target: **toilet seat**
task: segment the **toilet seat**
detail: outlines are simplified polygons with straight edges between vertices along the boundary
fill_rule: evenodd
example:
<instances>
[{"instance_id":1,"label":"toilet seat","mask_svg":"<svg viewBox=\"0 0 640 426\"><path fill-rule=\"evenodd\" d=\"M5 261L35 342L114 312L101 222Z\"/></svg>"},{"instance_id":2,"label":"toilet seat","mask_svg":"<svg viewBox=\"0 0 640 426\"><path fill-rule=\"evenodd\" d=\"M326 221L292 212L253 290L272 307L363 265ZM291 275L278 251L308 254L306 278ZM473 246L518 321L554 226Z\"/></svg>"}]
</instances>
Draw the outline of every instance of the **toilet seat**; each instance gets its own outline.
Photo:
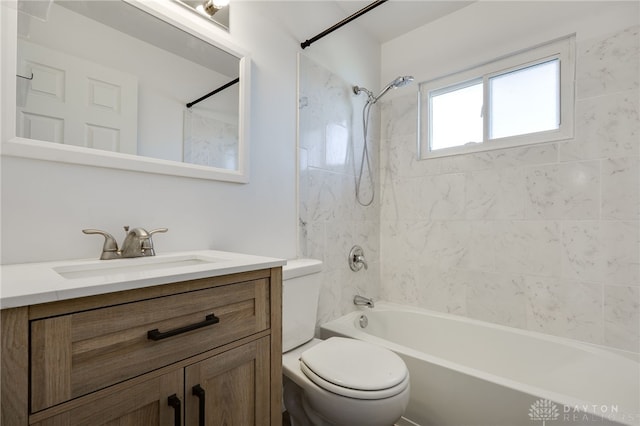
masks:
<instances>
[{"instance_id":1,"label":"toilet seat","mask_svg":"<svg viewBox=\"0 0 640 426\"><path fill-rule=\"evenodd\" d=\"M404 391L409 386L409 376L407 375L403 381L397 386L390 388L372 391L352 389L336 385L321 378L314 373L303 363L300 364L302 372L315 384L328 391L344 397L367 400L378 400L392 397Z\"/></svg>"},{"instance_id":2,"label":"toilet seat","mask_svg":"<svg viewBox=\"0 0 640 426\"><path fill-rule=\"evenodd\" d=\"M405 390L409 384L409 377L406 366L400 357L388 349L359 340L339 337L332 337L303 352L300 358L300 370L316 385L326 390L336 394L352 398L372 400L388 398L396 395Z\"/></svg>"}]
</instances>

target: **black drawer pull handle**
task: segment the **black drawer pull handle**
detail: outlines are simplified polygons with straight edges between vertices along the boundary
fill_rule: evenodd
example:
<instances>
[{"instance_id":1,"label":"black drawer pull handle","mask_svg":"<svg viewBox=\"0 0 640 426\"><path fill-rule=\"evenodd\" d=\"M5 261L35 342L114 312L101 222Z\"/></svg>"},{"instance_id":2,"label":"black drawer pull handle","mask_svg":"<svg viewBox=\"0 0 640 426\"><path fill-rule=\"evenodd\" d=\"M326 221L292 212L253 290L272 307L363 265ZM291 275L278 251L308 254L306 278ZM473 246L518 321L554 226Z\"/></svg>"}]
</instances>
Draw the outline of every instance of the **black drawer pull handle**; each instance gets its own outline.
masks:
<instances>
[{"instance_id":1,"label":"black drawer pull handle","mask_svg":"<svg viewBox=\"0 0 640 426\"><path fill-rule=\"evenodd\" d=\"M156 341L160 340L184 333L190 331L211 325L215 324L219 322L219 318L212 314L206 316L204 321L194 324L189 325L165 332L161 332L157 329L152 330L148 331L147 335L148 339Z\"/></svg>"},{"instance_id":2,"label":"black drawer pull handle","mask_svg":"<svg viewBox=\"0 0 640 426\"><path fill-rule=\"evenodd\" d=\"M199 401L199 410L198 408L199 416L198 414L199 421L198 426L205 426L205 390L198 384L192 387L192 394L198 397Z\"/></svg>"},{"instance_id":3,"label":"black drawer pull handle","mask_svg":"<svg viewBox=\"0 0 640 426\"><path fill-rule=\"evenodd\" d=\"M174 394L168 397L168 405L174 408L174 426L181 426L181 404L180 399L176 396L178 395Z\"/></svg>"}]
</instances>

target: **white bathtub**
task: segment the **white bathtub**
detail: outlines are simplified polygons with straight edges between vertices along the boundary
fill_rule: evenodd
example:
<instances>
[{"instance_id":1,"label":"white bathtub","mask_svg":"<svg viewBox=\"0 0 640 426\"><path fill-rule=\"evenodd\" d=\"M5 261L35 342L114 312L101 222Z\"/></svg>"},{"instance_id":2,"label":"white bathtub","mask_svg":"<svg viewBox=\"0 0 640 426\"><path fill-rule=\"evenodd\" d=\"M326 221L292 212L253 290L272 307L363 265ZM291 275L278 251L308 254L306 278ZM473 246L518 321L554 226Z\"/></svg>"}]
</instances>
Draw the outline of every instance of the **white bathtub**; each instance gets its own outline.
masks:
<instances>
[{"instance_id":1,"label":"white bathtub","mask_svg":"<svg viewBox=\"0 0 640 426\"><path fill-rule=\"evenodd\" d=\"M568 425L579 426L602 425L640 425L640 364L637 356L565 339L411 307L377 301L374 309L363 309L320 326L322 338L338 335L369 341L389 348L401 356L409 368L411 381L411 400L404 418L422 426L505 426ZM361 315L367 316L368 326L362 329L359 324Z\"/></svg>"}]
</instances>

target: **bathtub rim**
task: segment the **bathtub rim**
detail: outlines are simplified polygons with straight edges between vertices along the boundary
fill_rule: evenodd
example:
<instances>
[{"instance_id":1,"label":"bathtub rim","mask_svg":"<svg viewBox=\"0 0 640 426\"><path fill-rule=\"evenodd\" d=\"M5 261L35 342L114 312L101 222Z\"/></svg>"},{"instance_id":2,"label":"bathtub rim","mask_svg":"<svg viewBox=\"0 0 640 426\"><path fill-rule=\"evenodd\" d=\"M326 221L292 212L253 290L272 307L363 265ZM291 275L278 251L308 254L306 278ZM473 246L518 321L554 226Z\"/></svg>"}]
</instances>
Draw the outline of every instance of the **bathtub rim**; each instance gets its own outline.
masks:
<instances>
[{"instance_id":1,"label":"bathtub rim","mask_svg":"<svg viewBox=\"0 0 640 426\"><path fill-rule=\"evenodd\" d=\"M372 309L364 306L356 307L354 311L326 323L328 324L341 318L357 314L365 314L369 311L373 310L378 311L386 311L401 310L418 313L426 313L432 316L454 321L468 323L504 331L511 333L531 335L540 339L563 344L571 343L571 345L587 350L589 352L623 357L635 362L640 363L640 352L634 352L589 342L583 341L568 337L557 336L533 330L524 329L490 322L454 314L437 311L429 309L380 300L375 302L375 307Z\"/></svg>"},{"instance_id":2,"label":"bathtub rim","mask_svg":"<svg viewBox=\"0 0 640 426\"><path fill-rule=\"evenodd\" d=\"M640 425L640 407L629 407L616 404L619 410L614 417L609 417L612 413L604 413L594 410L604 404L595 404L572 396L535 386L457 363L395 343L365 332L356 325L360 315L373 311L395 311L399 310L429 315L437 318L486 327L510 333L525 335L555 343L566 345L609 359L613 362L622 358L628 362L634 362L640 365L640 354L580 341L483 321L475 319L412 306L383 301L376 301L374 308L359 308L347 314L320 325L322 339L327 337L323 334L328 331L349 337L358 338L387 347L392 350L437 365L460 372L464 374L543 399L547 399L560 405L571 407L571 413L575 412L575 407L579 408L579 412L584 412L601 418L608 419L621 425L636 426ZM633 413L634 408L639 411Z\"/></svg>"}]
</instances>

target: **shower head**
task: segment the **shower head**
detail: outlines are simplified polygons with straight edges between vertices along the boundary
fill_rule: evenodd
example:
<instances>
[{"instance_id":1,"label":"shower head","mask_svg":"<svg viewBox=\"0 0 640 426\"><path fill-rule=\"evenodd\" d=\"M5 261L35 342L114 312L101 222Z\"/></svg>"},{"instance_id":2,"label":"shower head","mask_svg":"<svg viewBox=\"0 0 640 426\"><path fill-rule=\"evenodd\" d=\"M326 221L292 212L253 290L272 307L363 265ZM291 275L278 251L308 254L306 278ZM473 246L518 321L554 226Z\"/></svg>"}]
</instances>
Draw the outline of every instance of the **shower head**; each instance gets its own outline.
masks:
<instances>
[{"instance_id":1,"label":"shower head","mask_svg":"<svg viewBox=\"0 0 640 426\"><path fill-rule=\"evenodd\" d=\"M381 91L379 95L374 98L372 102L375 103L382 97L390 90L406 86L414 80L414 76L399 76L391 82Z\"/></svg>"},{"instance_id":2,"label":"shower head","mask_svg":"<svg viewBox=\"0 0 640 426\"><path fill-rule=\"evenodd\" d=\"M394 88L398 88L403 87L409 84L414 80L414 76L399 76L388 85L392 86Z\"/></svg>"},{"instance_id":3,"label":"shower head","mask_svg":"<svg viewBox=\"0 0 640 426\"><path fill-rule=\"evenodd\" d=\"M393 89L403 87L409 84L414 80L413 76L399 76L391 82L376 96L369 90L363 87L353 86L352 91L357 95L363 92L368 96L368 103L374 104L390 90Z\"/></svg>"}]
</instances>

